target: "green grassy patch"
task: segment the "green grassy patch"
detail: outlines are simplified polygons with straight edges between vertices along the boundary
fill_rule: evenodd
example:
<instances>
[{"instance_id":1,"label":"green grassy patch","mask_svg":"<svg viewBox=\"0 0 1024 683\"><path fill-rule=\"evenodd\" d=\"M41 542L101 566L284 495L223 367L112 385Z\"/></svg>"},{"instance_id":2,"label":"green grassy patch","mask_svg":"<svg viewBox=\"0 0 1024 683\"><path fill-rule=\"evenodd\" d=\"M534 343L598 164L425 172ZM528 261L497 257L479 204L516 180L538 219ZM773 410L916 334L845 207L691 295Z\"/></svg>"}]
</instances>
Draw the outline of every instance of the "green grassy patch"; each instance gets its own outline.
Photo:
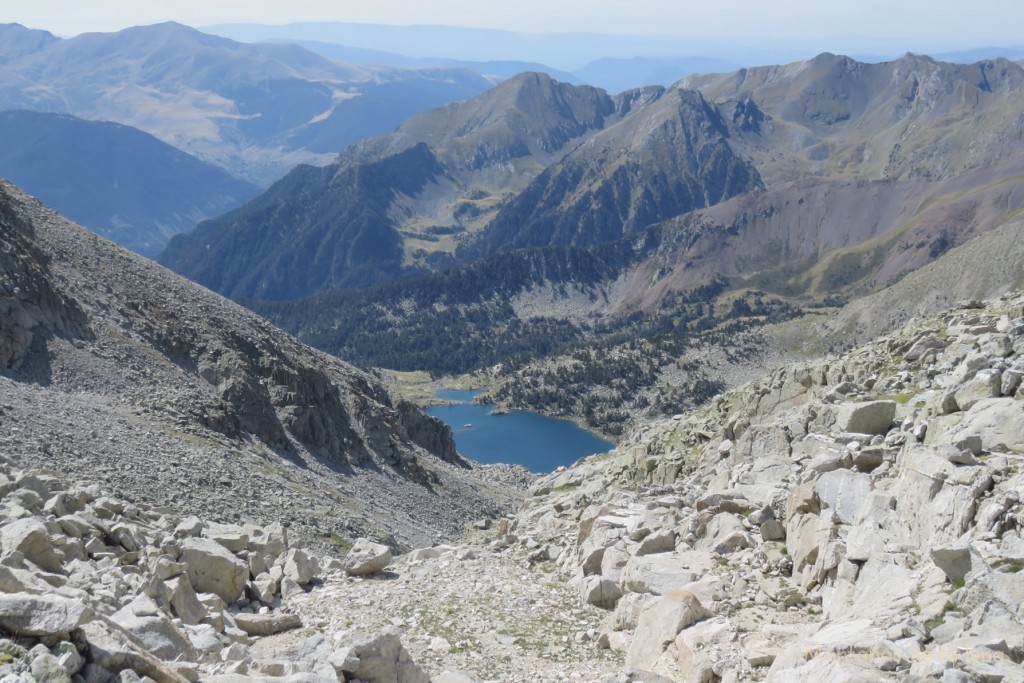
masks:
<instances>
[{"instance_id":1,"label":"green grassy patch","mask_svg":"<svg viewBox=\"0 0 1024 683\"><path fill-rule=\"evenodd\" d=\"M877 397L877 400L891 400L899 404L907 404L913 397L917 395L916 392L903 392L905 393L881 395Z\"/></svg>"}]
</instances>

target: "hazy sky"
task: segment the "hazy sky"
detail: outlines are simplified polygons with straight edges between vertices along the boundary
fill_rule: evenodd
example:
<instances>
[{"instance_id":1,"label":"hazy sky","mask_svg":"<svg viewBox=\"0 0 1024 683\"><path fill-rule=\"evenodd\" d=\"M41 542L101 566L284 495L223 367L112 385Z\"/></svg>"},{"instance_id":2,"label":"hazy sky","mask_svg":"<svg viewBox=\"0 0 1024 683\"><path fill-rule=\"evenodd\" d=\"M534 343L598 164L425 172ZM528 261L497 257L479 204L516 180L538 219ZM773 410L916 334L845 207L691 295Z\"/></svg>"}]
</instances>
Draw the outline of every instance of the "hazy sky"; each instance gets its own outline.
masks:
<instances>
[{"instance_id":1,"label":"hazy sky","mask_svg":"<svg viewBox=\"0 0 1024 683\"><path fill-rule=\"evenodd\" d=\"M399 24L434 24L496 28L527 32L588 32L677 35L695 37L817 40L819 44L834 40L842 45L861 44L865 50L887 45L897 49L940 49L971 46L1010 46L1023 44L1024 4L1021 0L989 0L982 2L955 0L700 0L517 0L513 2L488 0L233 0L0 0L0 23L15 22L67 36L87 31L111 31L130 26L172 20L194 26L233 22L280 24L301 21L333 21Z\"/></svg>"}]
</instances>

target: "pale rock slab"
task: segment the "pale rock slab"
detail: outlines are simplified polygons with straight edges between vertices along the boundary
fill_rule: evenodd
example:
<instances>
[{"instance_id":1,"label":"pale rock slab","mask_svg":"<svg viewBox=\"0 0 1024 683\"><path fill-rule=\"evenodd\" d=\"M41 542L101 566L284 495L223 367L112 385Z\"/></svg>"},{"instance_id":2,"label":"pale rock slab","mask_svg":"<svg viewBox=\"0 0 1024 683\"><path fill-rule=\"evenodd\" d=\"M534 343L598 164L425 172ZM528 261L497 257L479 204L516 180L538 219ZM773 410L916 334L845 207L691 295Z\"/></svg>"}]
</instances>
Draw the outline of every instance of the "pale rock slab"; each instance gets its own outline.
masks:
<instances>
[{"instance_id":1,"label":"pale rock slab","mask_svg":"<svg viewBox=\"0 0 1024 683\"><path fill-rule=\"evenodd\" d=\"M398 630L394 628L386 628L381 634L374 636L352 638L348 644L354 656L358 658L359 666L352 674L358 679L383 683L430 683L430 678L412 659L400 641Z\"/></svg>"},{"instance_id":2,"label":"pale rock slab","mask_svg":"<svg viewBox=\"0 0 1024 683\"><path fill-rule=\"evenodd\" d=\"M670 529L663 530L654 532L644 538L637 549L636 554L641 556L674 551L676 543L676 534L674 530Z\"/></svg>"},{"instance_id":3,"label":"pale rock slab","mask_svg":"<svg viewBox=\"0 0 1024 683\"><path fill-rule=\"evenodd\" d=\"M611 610L622 595L622 591L616 583L610 579L594 575L596 576L583 577L580 584L580 593L583 600L590 604Z\"/></svg>"},{"instance_id":4,"label":"pale rock slab","mask_svg":"<svg viewBox=\"0 0 1024 683\"><path fill-rule=\"evenodd\" d=\"M226 603L232 603L242 595L249 575L248 565L218 543L210 539L189 537L181 542L182 552L179 560L186 565L189 581L197 591L214 593Z\"/></svg>"},{"instance_id":5,"label":"pale rock slab","mask_svg":"<svg viewBox=\"0 0 1024 683\"><path fill-rule=\"evenodd\" d=\"M957 405L961 411L968 411L979 402L986 399L997 398L1001 395L1002 380L1001 371L993 369L980 370L973 378L968 380L955 390L954 397Z\"/></svg>"},{"instance_id":6,"label":"pale rock slab","mask_svg":"<svg viewBox=\"0 0 1024 683\"><path fill-rule=\"evenodd\" d=\"M32 660L30 669L32 674L36 681L44 681L47 683L71 683L71 675L61 664L57 657L51 654L43 654Z\"/></svg>"},{"instance_id":7,"label":"pale rock slab","mask_svg":"<svg viewBox=\"0 0 1024 683\"><path fill-rule=\"evenodd\" d=\"M624 569L622 576L622 586L624 591L662 595L670 591L678 589L693 581L697 575L694 569L683 568L689 566L681 553L663 553L661 554L631 558Z\"/></svg>"},{"instance_id":8,"label":"pale rock slab","mask_svg":"<svg viewBox=\"0 0 1024 683\"><path fill-rule=\"evenodd\" d=\"M282 613L264 614L251 614L242 612L234 615L236 625L247 634L251 636L267 636L303 627L302 621L299 615Z\"/></svg>"},{"instance_id":9,"label":"pale rock slab","mask_svg":"<svg viewBox=\"0 0 1024 683\"><path fill-rule=\"evenodd\" d=\"M0 544L6 553L19 552L28 560L42 569L52 572L62 572L61 558L54 549L45 525L36 518L25 518L16 520L0 528Z\"/></svg>"},{"instance_id":10,"label":"pale rock slab","mask_svg":"<svg viewBox=\"0 0 1024 683\"><path fill-rule=\"evenodd\" d=\"M387 546L370 542L364 538L360 538L353 546L343 560L343 566L346 574L356 576L371 574L381 571L390 563L392 555L390 550Z\"/></svg>"},{"instance_id":11,"label":"pale rock slab","mask_svg":"<svg viewBox=\"0 0 1024 683\"><path fill-rule=\"evenodd\" d=\"M648 670L653 669L669 644L673 642L681 631L697 622L713 616L691 592L681 591L672 591L649 603L640 614L635 632L626 655L626 665Z\"/></svg>"},{"instance_id":12,"label":"pale rock slab","mask_svg":"<svg viewBox=\"0 0 1024 683\"><path fill-rule=\"evenodd\" d=\"M300 585L304 586L309 584L318 574L320 570L319 564L317 560L301 549L291 549L285 554L284 571L285 576L291 579Z\"/></svg>"},{"instance_id":13,"label":"pale rock slab","mask_svg":"<svg viewBox=\"0 0 1024 683\"><path fill-rule=\"evenodd\" d=\"M952 433L951 441L974 435L980 436L983 450L991 452L1019 452L1024 450L1024 402L1009 398L992 398L978 401L963 417Z\"/></svg>"},{"instance_id":14,"label":"pale rock slab","mask_svg":"<svg viewBox=\"0 0 1024 683\"><path fill-rule=\"evenodd\" d=\"M909 540L926 553L932 546L954 542L966 531L974 516L978 500L982 493L990 487L992 474L988 467L963 467L957 466L940 457L930 448L914 445L902 455L903 463L893 491L897 504L896 513L907 526Z\"/></svg>"},{"instance_id":15,"label":"pale rock slab","mask_svg":"<svg viewBox=\"0 0 1024 683\"><path fill-rule=\"evenodd\" d=\"M146 651L164 661L183 660L195 661L195 655L188 640L149 597L140 596L111 616L111 620L135 638L144 646Z\"/></svg>"},{"instance_id":16,"label":"pale rock slab","mask_svg":"<svg viewBox=\"0 0 1024 683\"><path fill-rule=\"evenodd\" d=\"M649 593L631 593L624 594L616 605L611 621L613 628L622 631L631 631L635 629L640 615L647 604L658 598L654 595Z\"/></svg>"},{"instance_id":17,"label":"pale rock slab","mask_svg":"<svg viewBox=\"0 0 1024 683\"><path fill-rule=\"evenodd\" d=\"M951 582L961 580L975 568L980 567L984 562L978 552L968 543L955 543L947 545L933 547L930 552L930 556L933 562L944 572Z\"/></svg>"},{"instance_id":18,"label":"pale rock slab","mask_svg":"<svg viewBox=\"0 0 1024 683\"><path fill-rule=\"evenodd\" d=\"M91 618L92 610L80 601L55 596L33 595L21 593L0 594L0 627L11 633L28 636L45 636L70 632Z\"/></svg>"},{"instance_id":19,"label":"pale rock slab","mask_svg":"<svg viewBox=\"0 0 1024 683\"><path fill-rule=\"evenodd\" d=\"M884 435L889 429L895 417L896 409L896 402L887 400L854 403L844 403L839 406L836 415L836 426L841 431L862 434L877 434Z\"/></svg>"},{"instance_id":20,"label":"pale rock slab","mask_svg":"<svg viewBox=\"0 0 1024 683\"><path fill-rule=\"evenodd\" d=\"M836 470L822 474L816 481L815 489L819 499L824 506L835 511L842 523L851 524L856 520L871 491L871 480L868 474L858 473L847 470Z\"/></svg>"},{"instance_id":21,"label":"pale rock slab","mask_svg":"<svg viewBox=\"0 0 1024 683\"><path fill-rule=\"evenodd\" d=\"M600 576L601 576L619 584L624 570L632 556L626 549L624 543L620 541L619 543L606 549L603 554L600 569Z\"/></svg>"},{"instance_id":22,"label":"pale rock slab","mask_svg":"<svg viewBox=\"0 0 1024 683\"><path fill-rule=\"evenodd\" d=\"M164 583L170 595L170 605L175 615L186 625L196 625L208 616L208 611L200 602L191 584L185 575L178 575Z\"/></svg>"},{"instance_id":23,"label":"pale rock slab","mask_svg":"<svg viewBox=\"0 0 1024 683\"><path fill-rule=\"evenodd\" d=\"M683 671L692 673L694 680L713 680L715 676L714 669L718 659L717 654L736 640L736 630L730 621L724 616L717 616L694 624L682 630L674 640L677 661Z\"/></svg>"},{"instance_id":24,"label":"pale rock slab","mask_svg":"<svg viewBox=\"0 0 1024 683\"><path fill-rule=\"evenodd\" d=\"M139 647L125 631L109 620L98 619L85 623L80 627L87 642L88 654L87 659L93 664L113 673L131 670L142 676L147 676L157 683L191 683L189 680L149 653Z\"/></svg>"}]
</instances>

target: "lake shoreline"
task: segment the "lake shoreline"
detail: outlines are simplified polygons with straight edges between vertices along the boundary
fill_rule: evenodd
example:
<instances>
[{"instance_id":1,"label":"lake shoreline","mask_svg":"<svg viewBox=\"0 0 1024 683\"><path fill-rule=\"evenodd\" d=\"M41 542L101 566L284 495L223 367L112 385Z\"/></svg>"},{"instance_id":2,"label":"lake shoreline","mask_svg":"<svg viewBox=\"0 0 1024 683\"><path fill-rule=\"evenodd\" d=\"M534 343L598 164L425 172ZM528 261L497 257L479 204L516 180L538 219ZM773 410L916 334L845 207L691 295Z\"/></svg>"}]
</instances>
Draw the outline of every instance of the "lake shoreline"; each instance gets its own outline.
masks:
<instances>
[{"instance_id":1,"label":"lake shoreline","mask_svg":"<svg viewBox=\"0 0 1024 683\"><path fill-rule=\"evenodd\" d=\"M375 368L375 373L399 396L414 403L423 410L439 406L458 404L438 397L437 391L477 391L484 395L495 389L493 378L482 372L457 376L446 376L434 380L427 371L399 371L382 368ZM570 415L557 415L539 410L525 410L500 402L494 403L480 403L476 405L489 405L510 415L519 412L527 412L545 416L551 419L570 422L580 429L603 441L610 442L614 448L621 437L605 433L588 424L581 417Z\"/></svg>"},{"instance_id":2,"label":"lake shoreline","mask_svg":"<svg viewBox=\"0 0 1024 683\"><path fill-rule=\"evenodd\" d=\"M454 389L439 389L437 397L442 403L426 409L427 414L442 420L452 429L458 451L465 457L486 464L503 463L524 466L532 472L548 473L562 466L569 466L581 458L615 449L615 444L584 429L571 420L553 417L532 411L516 410L503 414L493 414L502 407L475 401L484 389Z\"/></svg>"}]
</instances>

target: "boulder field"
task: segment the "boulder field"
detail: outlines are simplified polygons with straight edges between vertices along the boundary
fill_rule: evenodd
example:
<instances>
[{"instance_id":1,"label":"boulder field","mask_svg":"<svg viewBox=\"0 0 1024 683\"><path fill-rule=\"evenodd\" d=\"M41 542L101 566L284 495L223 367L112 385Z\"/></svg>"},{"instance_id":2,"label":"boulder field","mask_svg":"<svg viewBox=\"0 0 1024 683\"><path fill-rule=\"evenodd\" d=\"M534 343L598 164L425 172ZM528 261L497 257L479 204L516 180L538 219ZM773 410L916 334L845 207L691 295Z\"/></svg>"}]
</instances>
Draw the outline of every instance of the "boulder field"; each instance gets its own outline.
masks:
<instances>
[{"instance_id":1,"label":"boulder field","mask_svg":"<svg viewBox=\"0 0 1024 683\"><path fill-rule=\"evenodd\" d=\"M553 561L577 588L580 598L608 611L597 643L624 654L626 666L679 681L1024 680L1024 541L1021 536L1024 523L1024 297L1008 295L992 303L966 302L943 315L912 321L898 332L836 358L791 365L713 401L700 410L641 427L613 453L590 458L538 482L509 532L533 549L533 562Z\"/></svg>"}]
</instances>

